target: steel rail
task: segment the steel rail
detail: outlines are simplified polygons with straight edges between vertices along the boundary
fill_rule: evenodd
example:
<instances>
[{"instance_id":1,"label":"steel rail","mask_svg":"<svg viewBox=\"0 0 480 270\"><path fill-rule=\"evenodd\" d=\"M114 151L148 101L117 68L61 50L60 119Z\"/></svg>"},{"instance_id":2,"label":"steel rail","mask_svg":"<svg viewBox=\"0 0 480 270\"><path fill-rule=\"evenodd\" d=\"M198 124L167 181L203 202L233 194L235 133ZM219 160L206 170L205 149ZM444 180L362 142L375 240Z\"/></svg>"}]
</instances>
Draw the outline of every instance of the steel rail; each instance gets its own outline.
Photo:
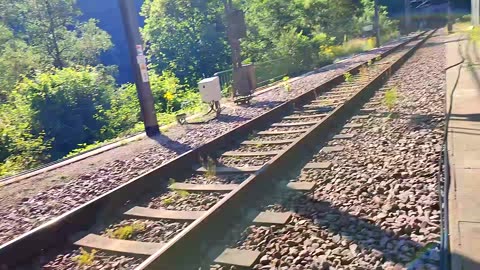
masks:
<instances>
[{"instance_id":1,"label":"steel rail","mask_svg":"<svg viewBox=\"0 0 480 270\"><path fill-rule=\"evenodd\" d=\"M312 127L305 133L298 138L284 150L272 159L260 170L248 178L235 190L231 192L214 206L207 211L202 217L196 220L140 265L135 270L164 269L190 269L192 261L201 261L207 253L202 247L221 240L224 235L232 225L242 220L246 208L255 206L256 201L263 197L266 190L270 190L276 185L275 180L285 175L285 168L292 168L292 160L298 160L301 156L311 152L319 142L327 139L331 130L352 116L355 110L373 95L378 85L383 83L390 77L391 73L397 70L435 31L428 33L424 32L425 36L416 44L410 48L397 60L381 68L381 72L371 80L343 104L339 106L326 117ZM307 102L309 95L311 100L315 98L310 92L302 96L302 104Z\"/></svg>"},{"instance_id":2,"label":"steel rail","mask_svg":"<svg viewBox=\"0 0 480 270\"><path fill-rule=\"evenodd\" d=\"M325 83L282 104L228 132L213 139L201 146L183 154L176 158L94 199L49 221L22 235L0 246L0 263L6 266L13 266L27 262L36 256L41 255L47 249L69 241L74 234L90 229L97 221L111 216L128 201L151 191L153 187L159 187L170 179L182 174L185 168L189 168L198 161L198 157L205 156L233 143L240 136L246 136L253 131L266 126L271 122L279 119L300 104L304 104L316 98L319 94L327 91L345 80L342 73ZM157 252L146 260L138 269L156 269L167 266L169 270L180 261L186 250L191 250L192 241L198 240L202 233L211 230L216 231L215 226L209 226L209 220L221 219L226 209L232 209L236 205L244 203L245 195L250 193L252 195L260 191L254 190L270 181L265 181L278 169L288 165L288 159L298 154L300 149L308 147L308 142L321 136L325 136L326 130L336 123L332 119L337 119L351 111L352 105L362 99L367 92L360 91L344 104L333 111L332 115L313 127L293 144L275 157L259 171L242 183L238 189L230 194L206 213L203 217L199 218ZM422 36L425 32L407 39L380 55L383 58L400 48ZM348 70L349 74L356 75L367 60ZM404 57L392 64L391 68L398 68ZM386 69L375 79L375 83L383 79ZM425 39L414 47L416 48L425 41ZM407 54L413 53L412 47ZM233 210L230 215L237 212Z\"/></svg>"}]
</instances>

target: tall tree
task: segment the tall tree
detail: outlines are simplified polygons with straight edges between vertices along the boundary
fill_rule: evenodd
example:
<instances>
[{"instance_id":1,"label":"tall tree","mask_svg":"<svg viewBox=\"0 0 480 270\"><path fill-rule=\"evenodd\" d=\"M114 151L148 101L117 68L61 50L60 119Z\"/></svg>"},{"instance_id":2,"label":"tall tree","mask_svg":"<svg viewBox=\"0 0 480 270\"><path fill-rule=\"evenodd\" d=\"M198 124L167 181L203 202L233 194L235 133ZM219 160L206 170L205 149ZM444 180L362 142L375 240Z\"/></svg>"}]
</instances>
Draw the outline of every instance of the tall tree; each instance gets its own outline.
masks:
<instances>
[{"instance_id":1,"label":"tall tree","mask_svg":"<svg viewBox=\"0 0 480 270\"><path fill-rule=\"evenodd\" d=\"M146 0L142 8L142 14L145 18L145 24L142 33L147 44L152 66L160 73L164 70L172 70L182 81L192 85L196 84L197 80L205 76L210 76L214 73L229 66L230 57L228 51L228 46L226 41L225 28L222 22L223 5L220 0L205 1L201 0Z\"/></svg>"},{"instance_id":2,"label":"tall tree","mask_svg":"<svg viewBox=\"0 0 480 270\"><path fill-rule=\"evenodd\" d=\"M0 7L5 7L5 10L1 11L0 16L6 26L7 24L18 36L23 38L28 44L34 47L39 54L43 56L44 60L55 67L60 68L78 64L85 65L94 65L98 64L98 56L103 52L111 48L112 44L110 40L110 36L104 31L98 28L95 20L90 20L81 24L78 18L81 14L80 10L76 6L76 0L14 0L0 0Z\"/></svg>"}]
</instances>

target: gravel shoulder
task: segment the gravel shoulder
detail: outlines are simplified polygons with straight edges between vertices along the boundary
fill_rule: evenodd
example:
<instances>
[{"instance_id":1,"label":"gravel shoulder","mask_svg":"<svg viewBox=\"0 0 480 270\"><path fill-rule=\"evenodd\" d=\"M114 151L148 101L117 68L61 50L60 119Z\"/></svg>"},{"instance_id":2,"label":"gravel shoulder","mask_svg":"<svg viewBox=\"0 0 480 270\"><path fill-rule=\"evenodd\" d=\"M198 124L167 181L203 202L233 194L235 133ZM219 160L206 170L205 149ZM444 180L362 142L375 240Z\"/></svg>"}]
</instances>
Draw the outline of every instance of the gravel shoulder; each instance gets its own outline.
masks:
<instances>
[{"instance_id":1,"label":"gravel shoulder","mask_svg":"<svg viewBox=\"0 0 480 270\"><path fill-rule=\"evenodd\" d=\"M195 124L173 127L156 140L146 138L46 173L19 182L0 189L0 215L3 219L0 225L0 245L50 219L84 203L167 161L192 148L196 147L221 134L261 114L286 100L311 89L330 79L362 61L365 61L390 48L388 46L356 56L336 65L321 69L310 75L292 82L291 88L288 92L281 86L257 96L252 101L251 106L247 107L236 106L232 104L226 104L221 116L202 124Z\"/></svg>"},{"instance_id":2,"label":"gravel shoulder","mask_svg":"<svg viewBox=\"0 0 480 270\"><path fill-rule=\"evenodd\" d=\"M440 163L443 140L445 92L445 49L443 31L439 31L402 66L387 83L384 91L378 91L364 108L376 108L368 119L355 119L350 123L361 123L362 127L355 129L345 129L341 132L355 134L355 138L329 141L328 146L341 145L345 149L335 153L325 153L321 151L312 158L317 162L332 162L333 166L327 170L301 170L293 181L311 181L317 184L314 191L303 194L294 193L279 198L262 207L260 211L290 211L294 213L292 220L285 226L250 226L241 234L240 239L232 243L231 247L262 252L262 258L252 269L415 269L439 269L440 214L438 192L442 174ZM390 108L384 105L385 91L397 88L398 99L394 107ZM238 269L213 264L209 269Z\"/></svg>"}]
</instances>

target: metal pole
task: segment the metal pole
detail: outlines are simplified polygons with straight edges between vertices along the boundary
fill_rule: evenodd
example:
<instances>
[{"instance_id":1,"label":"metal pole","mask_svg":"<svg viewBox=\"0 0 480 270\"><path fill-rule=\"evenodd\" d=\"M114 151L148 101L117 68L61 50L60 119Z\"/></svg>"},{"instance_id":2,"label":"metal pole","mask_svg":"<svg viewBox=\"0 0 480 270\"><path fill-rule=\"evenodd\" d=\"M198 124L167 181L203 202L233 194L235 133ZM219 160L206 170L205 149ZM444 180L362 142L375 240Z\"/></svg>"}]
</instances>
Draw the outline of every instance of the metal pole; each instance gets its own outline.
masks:
<instances>
[{"instance_id":1,"label":"metal pole","mask_svg":"<svg viewBox=\"0 0 480 270\"><path fill-rule=\"evenodd\" d=\"M449 33L451 33L453 29L452 22L453 24L452 20L452 16L451 13L452 13L451 9L451 5L450 0L447 3L447 29Z\"/></svg>"},{"instance_id":2,"label":"metal pole","mask_svg":"<svg viewBox=\"0 0 480 270\"><path fill-rule=\"evenodd\" d=\"M471 0L471 21L473 26L478 26L480 23L480 5L479 0Z\"/></svg>"},{"instance_id":3,"label":"metal pole","mask_svg":"<svg viewBox=\"0 0 480 270\"><path fill-rule=\"evenodd\" d=\"M411 29L411 11L410 0L404 0L405 12L405 29L406 33L410 33Z\"/></svg>"},{"instance_id":4,"label":"metal pole","mask_svg":"<svg viewBox=\"0 0 480 270\"><path fill-rule=\"evenodd\" d=\"M118 0L122 14L125 31L127 37L130 54L132 68L135 70L135 82L138 96L140 103L141 111L146 133L149 138L160 134L160 132L155 110L153 95L150 86L146 63L146 59L144 53L143 42L140 35L138 22L134 4L134 0Z\"/></svg>"},{"instance_id":5,"label":"metal pole","mask_svg":"<svg viewBox=\"0 0 480 270\"><path fill-rule=\"evenodd\" d=\"M379 15L379 11L378 0L374 0L374 24L376 35L376 47L380 47L380 30Z\"/></svg>"}]
</instances>

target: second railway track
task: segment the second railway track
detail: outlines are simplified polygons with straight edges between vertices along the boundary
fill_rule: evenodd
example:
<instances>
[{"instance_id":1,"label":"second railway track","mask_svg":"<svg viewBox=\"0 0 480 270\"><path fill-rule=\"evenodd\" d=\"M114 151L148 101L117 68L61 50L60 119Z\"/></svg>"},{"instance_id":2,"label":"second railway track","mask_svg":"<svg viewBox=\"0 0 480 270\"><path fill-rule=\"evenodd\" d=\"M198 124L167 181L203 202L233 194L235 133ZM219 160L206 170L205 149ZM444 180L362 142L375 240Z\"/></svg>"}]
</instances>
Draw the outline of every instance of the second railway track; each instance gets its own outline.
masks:
<instances>
[{"instance_id":1,"label":"second railway track","mask_svg":"<svg viewBox=\"0 0 480 270\"><path fill-rule=\"evenodd\" d=\"M78 267L84 259L87 266L89 257L100 261L95 269L102 269L102 260L109 264L131 269L209 269L210 265L219 264L225 267L261 267L260 262L268 266L271 259L264 252L238 248L223 249L250 223L282 227L293 215L285 209L273 209L259 205L274 204L279 195L293 191L307 193L314 189L314 183L305 181L283 182L275 180L302 167L302 162L310 170L330 169L331 163L317 160L305 163L315 149L330 139L339 140L351 138L352 133L331 134L342 127L350 131L361 127L361 123L356 121L343 125L374 93L435 31L429 31L413 36L392 50L369 62L360 64L349 72L350 76L339 76L315 89L285 103L232 131L142 176L7 243L0 247L0 262L9 269L21 265L57 269L61 266L70 265L66 269ZM324 153L342 151L341 146L331 145L323 148ZM79 246L84 249L84 254L73 261L73 256L79 256ZM64 260L72 260L70 264L65 264ZM366 118L360 114L355 119ZM369 108L362 111L368 115ZM92 249L100 251L95 254Z\"/></svg>"}]
</instances>

